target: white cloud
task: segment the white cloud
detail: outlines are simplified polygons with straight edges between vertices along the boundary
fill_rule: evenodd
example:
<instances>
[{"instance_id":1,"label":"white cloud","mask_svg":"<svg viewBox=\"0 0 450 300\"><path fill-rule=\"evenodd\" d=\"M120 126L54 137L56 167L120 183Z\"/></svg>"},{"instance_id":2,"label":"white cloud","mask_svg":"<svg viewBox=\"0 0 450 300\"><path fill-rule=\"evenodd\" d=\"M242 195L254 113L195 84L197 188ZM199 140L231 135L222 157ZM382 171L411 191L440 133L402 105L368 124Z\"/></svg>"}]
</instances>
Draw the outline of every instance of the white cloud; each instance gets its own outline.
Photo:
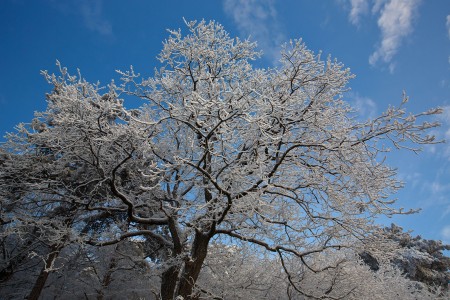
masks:
<instances>
[{"instance_id":1,"label":"white cloud","mask_svg":"<svg viewBox=\"0 0 450 300\"><path fill-rule=\"evenodd\" d=\"M443 185L442 183L435 181L434 183L433 181L429 187L429 188L431 191L432 195L436 195L441 193L449 189L449 186Z\"/></svg>"},{"instance_id":2,"label":"white cloud","mask_svg":"<svg viewBox=\"0 0 450 300\"><path fill-rule=\"evenodd\" d=\"M404 39L412 33L415 17L417 16L418 8L422 0L346 0L350 5L349 16L349 20L354 26L359 26L362 15L367 14L370 8L372 13L377 19L377 23L381 34L380 41L376 47L375 51L369 56L369 63L374 66L380 63L387 64L389 71L393 73L396 65L393 59L401 46ZM449 38L450 36L450 14L447 18L447 26L449 26Z\"/></svg>"},{"instance_id":3,"label":"white cloud","mask_svg":"<svg viewBox=\"0 0 450 300\"><path fill-rule=\"evenodd\" d=\"M359 93L355 92L349 92L348 95L349 102L351 106L355 109L358 115L358 118L365 119L372 118L376 116L377 112L377 106L375 102L370 98L359 95Z\"/></svg>"},{"instance_id":4,"label":"white cloud","mask_svg":"<svg viewBox=\"0 0 450 300\"><path fill-rule=\"evenodd\" d=\"M430 176L430 174L422 177L420 181L415 185L420 187L420 193L424 195L423 199L419 202L419 206L424 209L434 208L438 208L441 214L440 218L445 218L450 212L450 201L448 197L450 190L450 185L446 179L448 176L448 165L443 162L442 167L437 168L432 171L436 173L434 180L427 180Z\"/></svg>"},{"instance_id":5,"label":"white cloud","mask_svg":"<svg viewBox=\"0 0 450 300\"><path fill-rule=\"evenodd\" d=\"M103 0L50 0L49 2L55 7L65 14L73 14L77 15L82 18L82 22L84 26L93 31L105 36L111 36L113 32L111 23L103 16Z\"/></svg>"},{"instance_id":6,"label":"white cloud","mask_svg":"<svg viewBox=\"0 0 450 300\"><path fill-rule=\"evenodd\" d=\"M375 14L380 11L380 10L382 7L387 1L388 0L374 0L374 4L372 8L372 13Z\"/></svg>"},{"instance_id":7,"label":"white cloud","mask_svg":"<svg viewBox=\"0 0 450 300\"><path fill-rule=\"evenodd\" d=\"M444 157L450 160L450 142L449 144L450 138L450 106L442 106L442 113L435 117L434 121L440 122L441 126L433 129L430 133L436 137L436 140L440 140L440 141L444 140L447 142L442 144L436 145L428 145L424 148L433 154L440 155L438 156ZM442 81L441 84L442 86L450 84L446 81Z\"/></svg>"},{"instance_id":8,"label":"white cloud","mask_svg":"<svg viewBox=\"0 0 450 300\"><path fill-rule=\"evenodd\" d=\"M441 233L442 241L445 243L450 243L450 225L448 225L446 226L441 229Z\"/></svg>"},{"instance_id":9,"label":"white cloud","mask_svg":"<svg viewBox=\"0 0 450 300\"><path fill-rule=\"evenodd\" d=\"M281 32L279 23L277 19L277 13L274 0L224 0L224 11L230 16L236 24L241 34L245 36L246 38L250 36L252 40L256 41L261 49L263 50L264 54L274 61L278 60L279 56L280 44L285 40L284 36Z\"/></svg>"},{"instance_id":10,"label":"white cloud","mask_svg":"<svg viewBox=\"0 0 450 300\"><path fill-rule=\"evenodd\" d=\"M450 39L450 15L447 15L446 20L446 26L449 39ZM450 56L449 59L450 61Z\"/></svg>"},{"instance_id":11,"label":"white cloud","mask_svg":"<svg viewBox=\"0 0 450 300\"><path fill-rule=\"evenodd\" d=\"M111 23L104 18L102 12L102 1L100 0L90 1L86 0L84 1L80 1L79 4L80 13L83 18L85 26L91 30L99 33L103 35L112 35L112 27Z\"/></svg>"},{"instance_id":12,"label":"white cloud","mask_svg":"<svg viewBox=\"0 0 450 300\"><path fill-rule=\"evenodd\" d=\"M398 174L398 178L410 187L415 188L419 186L423 181L423 177L421 173L416 171L412 172L406 172L408 173L400 172Z\"/></svg>"},{"instance_id":13,"label":"white cloud","mask_svg":"<svg viewBox=\"0 0 450 300\"><path fill-rule=\"evenodd\" d=\"M350 0L351 8L350 12L349 17L350 22L354 25L359 25L361 15L363 15L367 13L368 12L369 4L367 0Z\"/></svg>"},{"instance_id":14,"label":"white cloud","mask_svg":"<svg viewBox=\"0 0 450 300\"><path fill-rule=\"evenodd\" d=\"M390 63L400 47L403 39L413 31L413 22L417 12L421 0L391 0L384 5L380 12L380 15L377 22L381 32L381 42L373 54L369 58L369 63L372 65L376 65L380 60L385 63ZM394 65L390 64L390 69L392 73Z\"/></svg>"}]
</instances>

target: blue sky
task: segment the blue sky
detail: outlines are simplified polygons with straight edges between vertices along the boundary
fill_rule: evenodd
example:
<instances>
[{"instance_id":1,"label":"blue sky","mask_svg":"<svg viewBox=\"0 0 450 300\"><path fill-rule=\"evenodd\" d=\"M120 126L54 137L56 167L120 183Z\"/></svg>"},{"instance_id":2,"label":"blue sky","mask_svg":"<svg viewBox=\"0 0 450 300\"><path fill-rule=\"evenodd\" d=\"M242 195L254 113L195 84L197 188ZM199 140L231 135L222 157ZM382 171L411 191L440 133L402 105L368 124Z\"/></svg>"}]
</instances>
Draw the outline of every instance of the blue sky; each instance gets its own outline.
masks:
<instances>
[{"instance_id":1,"label":"blue sky","mask_svg":"<svg viewBox=\"0 0 450 300\"><path fill-rule=\"evenodd\" d=\"M400 104L403 90L410 96L409 110L416 112L439 106L444 108L444 113L438 118L443 124L434 134L450 140L450 1L444 0L236 0L147 1L143 0L124 1L114 0L1 0L0 5L0 134L11 131L18 122L31 122L34 111L45 110L45 93L51 89L40 74L40 70L56 71L56 58L74 74L78 67L88 81L106 84L113 78L117 79L116 69L126 70L131 64L142 75L151 76L158 64L155 58L162 47L162 42L168 35L166 29L184 28L183 16L186 20L215 20L224 25L231 36L252 37L266 55L255 63L258 67L276 67L279 44L301 37L310 50L337 58L357 76L350 83L351 90L346 96L347 100L360 110L361 119L377 115L390 105ZM450 143L425 147L419 156L403 150L389 154L387 162L398 169L399 177L406 182L406 187L396 195L399 200L397 205L408 208L423 208L419 214L379 220L387 223L394 222L428 239L442 239L450 244Z\"/></svg>"}]
</instances>

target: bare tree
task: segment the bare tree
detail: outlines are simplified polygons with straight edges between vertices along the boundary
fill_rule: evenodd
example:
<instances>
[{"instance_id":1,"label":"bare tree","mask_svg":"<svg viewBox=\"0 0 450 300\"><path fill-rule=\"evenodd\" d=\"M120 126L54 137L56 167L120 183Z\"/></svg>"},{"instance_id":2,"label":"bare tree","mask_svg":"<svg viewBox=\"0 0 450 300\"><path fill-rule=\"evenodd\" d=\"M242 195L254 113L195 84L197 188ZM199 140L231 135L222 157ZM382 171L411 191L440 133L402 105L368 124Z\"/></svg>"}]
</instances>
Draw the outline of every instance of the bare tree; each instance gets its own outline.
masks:
<instances>
[{"instance_id":1,"label":"bare tree","mask_svg":"<svg viewBox=\"0 0 450 300\"><path fill-rule=\"evenodd\" d=\"M3 213L2 220L9 222L11 229L23 225L41 226L44 237L67 244L84 243L100 246L113 244L132 237L144 237L152 243L162 266L160 297L165 300L174 298L199 299L201 292L195 287L212 241L242 242L276 256L293 293L307 295L291 273L292 266L300 264L315 274L339 267L339 261L328 264L315 263L314 259L319 253L359 247L377 227L372 223L375 216L409 212L395 210L390 195L401 187L394 170L382 161L387 142L396 147L418 151L417 144L434 143L434 138L424 133L439 124L417 121L422 117L439 113L439 108L417 114L407 114L404 107L408 99L404 97L399 107L391 107L375 119L360 123L353 118L354 112L344 98L351 72L330 58L323 61L296 39L283 47L279 68L257 70L250 63L260 55L251 41L230 38L220 24L203 22L187 22L188 34L183 36L181 31L172 31L159 57L162 66L153 77L141 79L133 69L121 73L122 85L110 84L108 93L102 95L99 85L93 85L61 68L61 76L44 74L55 90L48 96L48 109L36 116L31 125L19 125L17 133L9 135L0 172L3 207L15 206L10 213ZM140 109L126 109L121 98L135 96L147 102ZM87 224L99 225L96 231L83 230ZM325 295L310 295L319 299Z\"/></svg>"}]
</instances>

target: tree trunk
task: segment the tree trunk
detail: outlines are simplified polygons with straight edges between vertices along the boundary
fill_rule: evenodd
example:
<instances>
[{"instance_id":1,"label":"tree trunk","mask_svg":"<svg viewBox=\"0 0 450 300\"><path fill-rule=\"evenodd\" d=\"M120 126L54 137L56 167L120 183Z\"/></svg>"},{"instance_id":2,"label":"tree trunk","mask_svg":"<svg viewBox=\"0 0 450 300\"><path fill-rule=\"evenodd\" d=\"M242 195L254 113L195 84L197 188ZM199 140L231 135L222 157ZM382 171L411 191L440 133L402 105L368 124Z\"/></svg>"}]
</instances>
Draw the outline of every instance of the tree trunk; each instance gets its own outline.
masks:
<instances>
[{"instance_id":1,"label":"tree trunk","mask_svg":"<svg viewBox=\"0 0 450 300\"><path fill-rule=\"evenodd\" d=\"M211 236L196 230L194 241L192 247L190 260L185 262L184 263L184 268L180 272L181 266L176 265L171 267L162 274L161 289L161 300L172 300L177 296L181 296L186 300L194 300L197 298L192 293L193 289L201 270L204 261L207 255L207 249Z\"/></svg>"},{"instance_id":2,"label":"tree trunk","mask_svg":"<svg viewBox=\"0 0 450 300\"><path fill-rule=\"evenodd\" d=\"M196 299L192 292L201 270L204 261L207 255L207 250L209 242L211 237L207 234L205 234L199 231L196 231L191 253L191 261L185 262L185 266L180 278L179 277L180 283L178 289L177 294L181 296L185 299L192 300Z\"/></svg>"},{"instance_id":3,"label":"tree trunk","mask_svg":"<svg viewBox=\"0 0 450 300\"><path fill-rule=\"evenodd\" d=\"M178 279L179 269L179 265L174 265L176 266L172 266L162 274L161 287L161 299L164 300L173 300L176 286Z\"/></svg>"},{"instance_id":4,"label":"tree trunk","mask_svg":"<svg viewBox=\"0 0 450 300\"><path fill-rule=\"evenodd\" d=\"M101 283L101 286L99 291L97 291L97 300L103 300L104 298L104 291L107 290L109 286L112 281L112 276L113 274L116 270L117 266L117 262L118 260L116 254L114 253L108 266L108 268L105 274ZM117 247L117 244L114 250L116 251Z\"/></svg>"},{"instance_id":5,"label":"tree trunk","mask_svg":"<svg viewBox=\"0 0 450 300\"><path fill-rule=\"evenodd\" d=\"M47 257L44 265L30 293L26 298L26 299L31 300L37 300L39 297L45 285L45 284L50 272L50 268L51 268L55 260L58 256L62 247L62 245L61 245L56 244L51 246L49 255Z\"/></svg>"}]
</instances>

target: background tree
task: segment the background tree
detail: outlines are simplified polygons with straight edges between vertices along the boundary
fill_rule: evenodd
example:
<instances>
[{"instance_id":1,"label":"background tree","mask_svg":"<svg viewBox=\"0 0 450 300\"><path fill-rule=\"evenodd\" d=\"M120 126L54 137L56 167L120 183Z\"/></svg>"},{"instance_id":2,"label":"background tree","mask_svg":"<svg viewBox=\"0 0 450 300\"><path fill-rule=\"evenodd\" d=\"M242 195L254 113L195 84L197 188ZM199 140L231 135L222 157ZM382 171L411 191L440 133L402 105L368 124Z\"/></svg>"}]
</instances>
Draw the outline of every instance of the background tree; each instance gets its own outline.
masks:
<instances>
[{"instance_id":1,"label":"background tree","mask_svg":"<svg viewBox=\"0 0 450 300\"><path fill-rule=\"evenodd\" d=\"M133 69L122 73L122 84L118 87L112 82L103 96L98 85L93 85L61 68L61 76L43 74L55 88L48 96L48 110L38 114L30 125L21 124L3 147L4 157L0 178L3 222L11 234L34 225L39 228L39 236L52 242L59 252L71 244L111 245L130 238L140 237L151 243L162 272L160 292L161 299L198 299L204 291L195 287L211 243L245 243L267 255L275 256L292 294L318 298L330 296L330 287L312 295L303 290L301 280L292 274L301 266L317 274L340 269L345 260L317 262L318 255L346 249L364 249L365 243L377 228L373 223L375 216L406 212L393 209L390 195L401 187L394 170L386 165L381 154L390 150L385 145L388 140L396 147L416 149L416 144L434 143L434 138L424 134L438 124L417 121L422 117L439 113L439 108L417 114L407 114L403 107L407 100L405 96L399 107L392 107L374 119L359 124L353 117L354 111L344 100L348 80L353 76L341 64L328 58L324 62L300 41L292 41L283 47L279 67L272 69L256 69L250 63L260 55L250 41L230 38L220 24L203 22L187 22L188 34L183 36L181 31L172 31L159 57L162 66L153 77L140 79ZM140 109L127 110L120 98L137 97L147 102Z\"/></svg>"},{"instance_id":2,"label":"background tree","mask_svg":"<svg viewBox=\"0 0 450 300\"><path fill-rule=\"evenodd\" d=\"M294 263L290 265L292 269L291 278L301 288L303 295L299 295L290 284L286 273L279 267L280 259L275 256L260 257L260 253L245 244L237 245L224 245L212 244L203 271L198 281L198 289L204 291L205 299L314 299L318 298L327 299L406 299L447 299L450 295L443 287L435 286L428 286L424 283L413 281L405 277L396 265L380 260L377 271L371 270L369 266L363 262L357 253L351 250L341 251L326 251L314 255L313 264L317 267L339 264L338 268L328 270L318 273L313 272L300 263ZM393 257L401 257L398 253Z\"/></svg>"},{"instance_id":3,"label":"background tree","mask_svg":"<svg viewBox=\"0 0 450 300\"><path fill-rule=\"evenodd\" d=\"M450 280L450 258L444 255L444 250L450 250L450 245L443 244L442 241L428 240L424 239L420 236L412 237L409 232L404 232L401 227L392 224L384 229L383 233L384 237L393 241L399 246L390 261L396 267L408 278L412 280L421 282L425 284L430 288L439 288L447 291ZM379 263L376 258L371 255L371 253L366 252L362 254L363 260L369 265L372 270L377 271L379 267Z\"/></svg>"},{"instance_id":4,"label":"background tree","mask_svg":"<svg viewBox=\"0 0 450 300\"><path fill-rule=\"evenodd\" d=\"M52 273L48 280L47 287L42 294L43 299L53 297L65 299L137 299L157 299L156 295L159 288L158 272L150 269L150 264L145 259L144 248L141 241L134 240L103 247L85 246L81 247L73 246L68 248L60 255L64 257L64 262L60 264L58 271Z\"/></svg>"},{"instance_id":5,"label":"background tree","mask_svg":"<svg viewBox=\"0 0 450 300\"><path fill-rule=\"evenodd\" d=\"M127 237L131 237L145 233L152 235L153 231L146 230L140 231L135 224L131 225L132 220L127 220L127 206L115 207L120 200L112 197L112 187L143 184L148 188L149 180L139 174L140 165L127 164L129 168L145 180L140 182L131 178L132 174L123 169L118 172L119 167L134 155L140 155L134 149L139 147L136 142L144 133L125 132L134 128L125 124L126 120L120 118L121 110L121 101L116 99L113 88L103 96L98 93L98 88L82 80L68 75L67 71L61 67L61 78L45 74L46 78L54 87L53 92L47 96L49 105L46 112L37 114L31 124L19 124L17 133L8 135L8 141L3 146L3 167L0 171L1 185L3 236L7 238L14 237L18 240L26 240L39 241L45 250L33 253L44 263L28 298L37 300L61 250L68 245L88 243L93 245L100 244L116 243ZM138 187L135 191L143 197L147 197L153 192L144 190ZM148 164L147 160L141 156L139 163ZM150 167L146 164L146 170L150 171ZM139 209L149 209L145 205ZM114 185L110 182L114 177Z\"/></svg>"}]
</instances>

